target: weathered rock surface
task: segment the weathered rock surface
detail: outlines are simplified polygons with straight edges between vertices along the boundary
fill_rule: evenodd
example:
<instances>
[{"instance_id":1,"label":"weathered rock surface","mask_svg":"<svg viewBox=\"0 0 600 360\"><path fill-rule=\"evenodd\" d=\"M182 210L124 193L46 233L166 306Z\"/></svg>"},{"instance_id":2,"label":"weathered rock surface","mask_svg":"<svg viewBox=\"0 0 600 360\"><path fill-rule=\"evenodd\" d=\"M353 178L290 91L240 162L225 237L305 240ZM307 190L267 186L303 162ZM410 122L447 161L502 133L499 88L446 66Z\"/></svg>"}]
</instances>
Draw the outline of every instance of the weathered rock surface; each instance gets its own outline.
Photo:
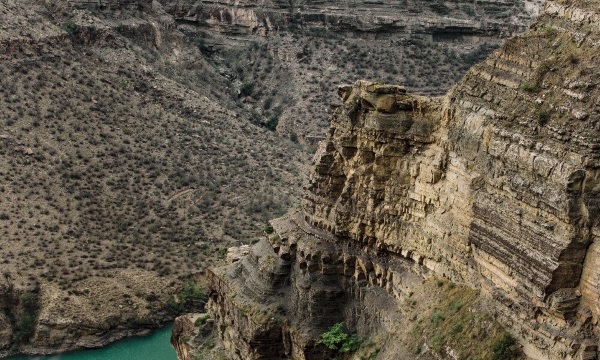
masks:
<instances>
[{"instance_id":1,"label":"weathered rock surface","mask_svg":"<svg viewBox=\"0 0 600 360\"><path fill-rule=\"evenodd\" d=\"M314 345L319 333L337 321L346 320L364 335L375 335L398 309L399 304L374 308L367 294L397 299L416 288L421 276L441 276L480 290L489 312L517 336L527 357L535 359L597 359L600 276L600 118L597 59L600 54L600 2L575 0L571 6L547 1L545 13L529 32L511 39L483 63L476 66L443 98L430 98L409 94L401 87L362 82L339 88L344 103L336 110L327 137L315 155L314 170L306 189L303 214L273 221L275 236L254 246L250 255L231 265L211 271L212 297L210 308L230 358L241 359L275 358L318 359L330 356Z\"/></svg>"},{"instance_id":2,"label":"weathered rock surface","mask_svg":"<svg viewBox=\"0 0 600 360\"><path fill-rule=\"evenodd\" d=\"M327 28L342 32L368 32L379 33L383 36L417 33L428 34L438 39L463 39L470 36L509 35L526 27L530 19L537 15L542 1L503 1L491 0L474 2L460 1L443 3L419 0L415 1L388 1L384 2L357 0L341 3L325 1L316 2L267 0L258 2L254 1L215 1L170 2L167 10L181 20L198 23L207 28L229 34L255 34L264 35L291 28Z\"/></svg>"},{"instance_id":3,"label":"weathered rock surface","mask_svg":"<svg viewBox=\"0 0 600 360\"><path fill-rule=\"evenodd\" d=\"M193 353L195 349L190 343L190 339L197 334L198 329L194 324L197 319L201 316L201 314L197 314L186 314L176 318L174 324L171 337L171 344L175 349L180 360L190 360L194 358Z\"/></svg>"}]
</instances>

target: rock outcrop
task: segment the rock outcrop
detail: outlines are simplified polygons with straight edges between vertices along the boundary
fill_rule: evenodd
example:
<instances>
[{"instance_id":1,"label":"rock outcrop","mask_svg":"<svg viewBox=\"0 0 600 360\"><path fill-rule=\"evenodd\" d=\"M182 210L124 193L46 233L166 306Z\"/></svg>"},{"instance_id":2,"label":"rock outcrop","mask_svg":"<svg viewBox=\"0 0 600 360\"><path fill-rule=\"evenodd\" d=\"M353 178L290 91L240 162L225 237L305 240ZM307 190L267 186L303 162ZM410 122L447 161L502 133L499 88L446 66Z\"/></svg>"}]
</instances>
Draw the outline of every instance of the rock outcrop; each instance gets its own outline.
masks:
<instances>
[{"instance_id":1,"label":"rock outcrop","mask_svg":"<svg viewBox=\"0 0 600 360\"><path fill-rule=\"evenodd\" d=\"M338 32L357 33L378 33L382 36L397 36L403 34L426 34L438 40L454 40L463 39L473 36L508 35L524 29L531 18L537 15L542 1L503 1L491 0L474 2L460 1L449 3L422 1L390 1L382 2L358 0L347 1L342 3L325 1L314 2L269 0L257 2L253 1L233 1L218 1L173 2L168 6L169 12L182 21L197 23L206 28L223 33L243 35L255 34L264 36L279 31L292 29L327 28Z\"/></svg>"},{"instance_id":2,"label":"rock outcrop","mask_svg":"<svg viewBox=\"0 0 600 360\"><path fill-rule=\"evenodd\" d=\"M336 109L327 137L315 155L313 172L306 187L302 213L273 221L274 235L255 245L249 255L230 265L210 271L212 290L210 308L230 359L282 358L309 359L328 358L327 350L316 345L320 333L335 322L344 321L365 336L375 336L389 329L407 296L418 289L423 277L443 277L479 290L485 309L517 337L527 357L535 359L596 359L599 333L600 299L600 118L597 59L600 54L600 3L596 1L575 1L567 3L547 2L544 14L527 33L511 39L488 59L475 67L444 97L430 98L406 93L402 87L363 82L338 89L344 104ZM448 358L451 348L437 352Z\"/></svg>"}]
</instances>

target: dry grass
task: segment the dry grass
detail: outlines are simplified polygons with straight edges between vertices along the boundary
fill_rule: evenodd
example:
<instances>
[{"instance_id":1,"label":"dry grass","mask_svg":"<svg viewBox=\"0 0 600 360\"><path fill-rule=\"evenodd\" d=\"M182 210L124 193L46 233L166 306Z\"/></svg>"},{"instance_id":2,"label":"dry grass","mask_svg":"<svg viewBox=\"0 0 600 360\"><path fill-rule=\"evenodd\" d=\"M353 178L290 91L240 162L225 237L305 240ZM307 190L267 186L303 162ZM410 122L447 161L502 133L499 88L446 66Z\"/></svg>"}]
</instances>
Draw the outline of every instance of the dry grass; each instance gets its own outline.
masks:
<instances>
[{"instance_id":1,"label":"dry grass","mask_svg":"<svg viewBox=\"0 0 600 360\"><path fill-rule=\"evenodd\" d=\"M461 359L469 359L490 360L495 359L494 352L496 344L502 340L506 333L502 326L482 311L478 291L441 280L429 279L424 285L425 291L421 291L413 298L408 298L405 305L415 318L413 325L404 341L414 354L420 354L424 344L437 353L444 356L451 349L455 356ZM427 298L419 298L425 295Z\"/></svg>"}]
</instances>

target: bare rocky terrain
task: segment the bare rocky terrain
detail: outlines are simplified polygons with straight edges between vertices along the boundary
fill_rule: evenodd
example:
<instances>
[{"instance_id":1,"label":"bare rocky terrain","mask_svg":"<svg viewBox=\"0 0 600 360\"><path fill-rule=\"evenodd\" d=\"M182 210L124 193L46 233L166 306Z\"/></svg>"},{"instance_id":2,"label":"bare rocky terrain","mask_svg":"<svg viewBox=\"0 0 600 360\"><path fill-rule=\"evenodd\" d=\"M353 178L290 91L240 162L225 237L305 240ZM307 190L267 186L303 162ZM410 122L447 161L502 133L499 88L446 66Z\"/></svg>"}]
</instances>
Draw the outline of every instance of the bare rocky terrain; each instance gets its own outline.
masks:
<instances>
[{"instance_id":1,"label":"bare rocky terrain","mask_svg":"<svg viewBox=\"0 0 600 360\"><path fill-rule=\"evenodd\" d=\"M452 85L468 68L512 34L524 29L537 8L534 2L445 3L438 6L429 2L402 1L385 4L355 3L339 8L330 4L282 3L238 3L163 1L6 1L0 3L0 292L0 356L16 352L45 353L99 345L158 326L192 305L200 307L204 269L220 262L229 246L254 243L262 236L267 221L298 205L307 165L317 139L324 137L336 84L364 77L402 83L418 93L438 94Z\"/></svg>"}]
</instances>

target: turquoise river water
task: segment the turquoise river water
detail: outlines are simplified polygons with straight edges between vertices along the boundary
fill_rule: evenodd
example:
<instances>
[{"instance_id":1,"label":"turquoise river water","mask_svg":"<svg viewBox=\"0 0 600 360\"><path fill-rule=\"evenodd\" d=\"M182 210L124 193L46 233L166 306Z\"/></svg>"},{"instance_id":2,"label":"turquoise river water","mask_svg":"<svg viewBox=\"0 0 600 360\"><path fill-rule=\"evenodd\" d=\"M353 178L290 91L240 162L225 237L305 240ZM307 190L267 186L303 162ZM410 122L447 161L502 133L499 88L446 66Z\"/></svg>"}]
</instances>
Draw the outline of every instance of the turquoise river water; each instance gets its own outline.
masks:
<instances>
[{"instance_id":1,"label":"turquoise river water","mask_svg":"<svg viewBox=\"0 0 600 360\"><path fill-rule=\"evenodd\" d=\"M34 357L21 356L8 358L5 360L177 360L176 354L169 341L171 333L172 326L168 326L155 332L148 336L144 337L131 338L119 341L102 348L89 350L80 351L57 355L45 356L32 356Z\"/></svg>"}]
</instances>

